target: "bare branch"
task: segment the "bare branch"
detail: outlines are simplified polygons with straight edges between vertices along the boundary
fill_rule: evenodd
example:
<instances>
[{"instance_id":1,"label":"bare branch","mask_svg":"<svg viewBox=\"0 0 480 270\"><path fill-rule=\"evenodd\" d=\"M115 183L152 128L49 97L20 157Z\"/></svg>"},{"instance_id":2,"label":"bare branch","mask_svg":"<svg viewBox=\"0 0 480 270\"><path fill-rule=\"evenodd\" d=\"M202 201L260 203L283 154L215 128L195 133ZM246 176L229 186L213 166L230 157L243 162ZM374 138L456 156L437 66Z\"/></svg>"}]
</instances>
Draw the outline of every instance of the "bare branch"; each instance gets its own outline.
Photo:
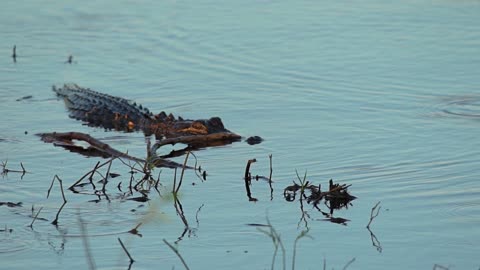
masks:
<instances>
[{"instance_id":1,"label":"bare branch","mask_svg":"<svg viewBox=\"0 0 480 270\"><path fill-rule=\"evenodd\" d=\"M371 214L369 223L367 224L366 228L370 228L370 226L374 218L376 218L379 214L379 212L381 208L381 206L379 206L380 202L380 200L371 210ZM374 211L377 210L376 212Z\"/></svg>"},{"instance_id":2,"label":"bare branch","mask_svg":"<svg viewBox=\"0 0 480 270\"><path fill-rule=\"evenodd\" d=\"M127 255L130 261L130 263L132 263L136 261L133 259L123 243L120 238L117 238L120 244Z\"/></svg>"}]
</instances>

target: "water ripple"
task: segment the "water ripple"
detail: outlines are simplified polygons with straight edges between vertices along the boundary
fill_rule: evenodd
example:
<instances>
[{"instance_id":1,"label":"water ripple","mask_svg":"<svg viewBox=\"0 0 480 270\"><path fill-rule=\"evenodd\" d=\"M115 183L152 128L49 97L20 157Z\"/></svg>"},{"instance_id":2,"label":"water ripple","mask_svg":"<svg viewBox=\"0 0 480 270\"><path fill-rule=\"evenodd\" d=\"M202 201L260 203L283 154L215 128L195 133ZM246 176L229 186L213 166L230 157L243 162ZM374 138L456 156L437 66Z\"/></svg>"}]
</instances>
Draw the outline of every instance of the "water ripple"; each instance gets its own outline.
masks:
<instances>
[{"instance_id":1,"label":"water ripple","mask_svg":"<svg viewBox=\"0 0 480 270\"><path fill-rule=\"evenodd\" d=\"M0 232L0 254L5 253L10 253L17 252L31 248L34 241L28 239L31 233L24 229L13 229L6 227L1 229L5 230Z\"/></svg>"},{"instance_id":2,"label":"water ripple","mask_svg":"<svg viewBox=\"0 0 480 270\"><path fill-rule=\"evenodd\" d=\"M459 218L460 220L467 221L473 221L480 222L480 201L471 198L469 199L459 199L451 203L451 207L447 210L446 215ZM478 196L479 193L471 195ZM462 195L464 195L462 191Z\"/></svg>"},{"instance_id":3,"label":"water ripple","mask_svg":"<svg viewBox=\"0 0 480 270\"><path fill-rule=\"evenodd\" d=\"M480 119L480 95L455 95L441 98L439 103L433 106L433 111L429 114L434 117L451 117L469 119Z\"/></svg>"}]
</instances>

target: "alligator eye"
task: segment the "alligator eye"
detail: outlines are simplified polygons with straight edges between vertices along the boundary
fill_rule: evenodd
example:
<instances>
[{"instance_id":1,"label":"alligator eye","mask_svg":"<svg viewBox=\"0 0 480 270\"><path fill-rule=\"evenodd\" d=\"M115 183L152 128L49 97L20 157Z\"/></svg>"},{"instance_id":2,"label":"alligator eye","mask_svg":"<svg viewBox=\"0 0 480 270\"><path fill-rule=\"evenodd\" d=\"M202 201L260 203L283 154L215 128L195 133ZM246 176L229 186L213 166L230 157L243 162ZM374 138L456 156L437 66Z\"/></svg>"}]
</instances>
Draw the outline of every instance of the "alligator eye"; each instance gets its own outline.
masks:
<instances>
[{"instance_id":1,"label":"alligator eye","mask_svg":"<svg viewBox=\"0 0 480 270\"><path fill-rule=\"evenodd\" d=\"M224 129L224 126L220 117L213 117L208 120L209 124L210 125L219 129Z\"/></svg>"}]
</instances>

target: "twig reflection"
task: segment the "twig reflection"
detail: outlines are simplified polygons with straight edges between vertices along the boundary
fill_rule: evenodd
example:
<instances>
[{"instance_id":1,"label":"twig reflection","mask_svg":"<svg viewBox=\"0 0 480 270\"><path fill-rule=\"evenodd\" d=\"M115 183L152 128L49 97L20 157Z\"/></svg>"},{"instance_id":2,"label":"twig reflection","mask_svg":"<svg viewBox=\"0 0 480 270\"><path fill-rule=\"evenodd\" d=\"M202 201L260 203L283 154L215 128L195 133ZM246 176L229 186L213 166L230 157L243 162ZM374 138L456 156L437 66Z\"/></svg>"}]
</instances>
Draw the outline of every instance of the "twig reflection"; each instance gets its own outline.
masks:
<instances>
[{"instance_id":1,"label":"twig reflection","mask_svg":"<svg viewBox=\"0 0 480 270\"><path fill-rule=\"evenodd\" d=\"M379 253L381 253L383 249L380 242L370 228L370 226L372 222L379 214L381 208L380 203L380 201L376 203L374 207L372 207L371 212L370 218L369 222L366 227L370 234L371 238L372 244L376 249Z\"/></svg>"},{"instance_id":2,"label":"twig reflection","mask_svg":"<svg viewBox=\"0 0 480 270\"><path fill-rule=\"evenodd\" d=\"M251 192L250 187L252 183L252 179L255 179L256 181L260 180L264 180L268 181L270 189L270 200L273 200L273 195L272 176L273 172L272 163L272 156L270 153L269 157L270 165L270 172L268 177L262 175L258 175L252 176L251 172L250 171L251 164L257 162L257 159L254 158L247 161L247 165L246 165L244 177L246 193L249 200L254 202L258 201L258 199L253 197Z\"/></svg>"}]
</instances>

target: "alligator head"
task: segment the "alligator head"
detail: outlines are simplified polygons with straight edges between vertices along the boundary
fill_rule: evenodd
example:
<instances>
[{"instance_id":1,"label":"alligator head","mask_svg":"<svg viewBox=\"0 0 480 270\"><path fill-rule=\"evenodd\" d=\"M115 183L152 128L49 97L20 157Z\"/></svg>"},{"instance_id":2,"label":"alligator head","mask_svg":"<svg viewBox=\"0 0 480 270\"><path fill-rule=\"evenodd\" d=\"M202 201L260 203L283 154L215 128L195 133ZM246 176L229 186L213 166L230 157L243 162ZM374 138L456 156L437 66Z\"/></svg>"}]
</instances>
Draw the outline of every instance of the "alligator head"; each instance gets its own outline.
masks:
<instances>
[{"instance_id":1,"label":"alligator head","mask_svg":"<svg viewBox=\"0 0 480 270\"><path fill-rule=\"evenodd\" d=\"M194 121L189 120L185 121L180 120L175 122L174 127L177 132L182 133L184 132L190 134L200 134L204 135L209 134L221 132L231 132L225 128L220 117L213 117L209 119L193 120Z\"/></svg>"},{"instance_id":2,"label":"alligator head","mask_svg":"<svg viewBox=\"0 0 480 270\"><path fill-rule=\"evenodd\" d=\"M163 111L158 114L152 116L151 119L144 130L145 133L156 134L157 139L177 137L179 136L200 135L205 135L222 132L231 132L224 127L222 120L218 117L213 117L209 119L202 119L196 120L184 119L181 117L176 118L171 114L168 115Z\"/></svg>"}]
</instances>

